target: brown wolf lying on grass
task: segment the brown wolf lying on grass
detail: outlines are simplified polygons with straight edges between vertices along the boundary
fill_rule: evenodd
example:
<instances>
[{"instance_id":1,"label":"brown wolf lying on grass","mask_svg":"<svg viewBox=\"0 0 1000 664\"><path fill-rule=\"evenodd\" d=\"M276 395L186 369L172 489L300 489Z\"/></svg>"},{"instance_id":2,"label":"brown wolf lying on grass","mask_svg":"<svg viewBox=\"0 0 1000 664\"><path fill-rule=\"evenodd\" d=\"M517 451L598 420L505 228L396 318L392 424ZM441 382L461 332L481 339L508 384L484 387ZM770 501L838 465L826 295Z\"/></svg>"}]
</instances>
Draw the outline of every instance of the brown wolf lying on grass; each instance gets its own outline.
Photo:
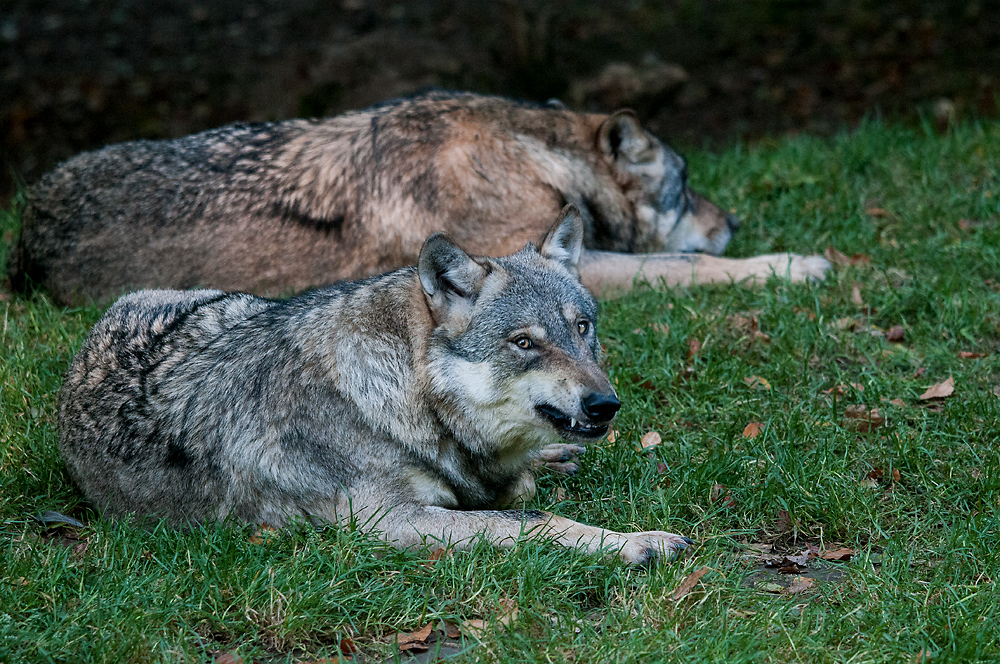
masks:
<instances>
[{"instance_id":1,"label":"brown wolf lying on grass","mask_svg":"<svg viewBox=\"0 0 1000 664\"><path fill-rule=\"evenodd\" d=\"M497 545L510 546L520 537L542 537L592 553L607 548L634 564L683 549L691 540L665 532L616 533L536 510L500 508L529 499L535 493L530 461L541 448L562 440L584 443L604 436L621 403L598 364L599 346L595 328L596 302L577 277L583 237L583 221L570 206L541 243L503 258L471 257L441 233L428 238L417 265L361 281L343 282L283 301L218 291L142 291L122 298L99 320L68 370L59 405L60 448L72 477L95 507L108 516L153 515L177 525L229 518L279 527L294 518L337 523L355 519L401 548L438 543L465 546L480 535Z\"/></svg>"},{"instance_id":2,"label":"brown wolf lying on grass","mask_svg":"<svg viewBox=\"0 0 1000 664\"><path fill-rule=\"evenodd\" d=\"M829 264L821 257L778 253L739 260L680 252L722 253L738 222L687 186L685 162L624 111L609 115L577 113L561 108L464 93L432 93L326 119L233 125L174 140L126 142L76 156L46 175L29 190L20 239L13 251L9 273L16 289L33 284L48 289L58 302L107 301L130 289L206 287L278 295L415 264L423 240L432 232L444 230L474 254L506 256L529 241L539 241L565 203L577 204L583 216L585 249L579 265L583 284L597 294L630 288L637 277L674 285L786 276L795 281L823 277Z\"/></svg>"}]
</instances>

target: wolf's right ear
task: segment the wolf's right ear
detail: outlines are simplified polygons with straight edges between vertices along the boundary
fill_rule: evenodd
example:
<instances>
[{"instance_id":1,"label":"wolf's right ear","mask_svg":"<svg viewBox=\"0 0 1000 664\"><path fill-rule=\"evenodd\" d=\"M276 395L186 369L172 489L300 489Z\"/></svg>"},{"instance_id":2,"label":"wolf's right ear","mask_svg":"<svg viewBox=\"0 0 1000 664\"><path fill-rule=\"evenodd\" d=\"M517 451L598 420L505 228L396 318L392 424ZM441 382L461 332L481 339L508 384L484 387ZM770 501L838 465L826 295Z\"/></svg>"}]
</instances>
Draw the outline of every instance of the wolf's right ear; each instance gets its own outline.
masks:
<instances>
[{"instance_id":1,"label":"wolf's right ear","mask_svg":"<svg viewBox=\"0 0 1000 664\"><path fill-rule=\"evenodd\" d=\"M656 157L657 141L651 141L649 136L640 124L636 114L629 110L620 110L613 114L601 124L597 135L598 146L601 152L609 162L624 166L647 163L653 161Z\"/></svg>"},{"instance_id":2,"label":"wolf's right ear","mask_svg":"<svg viewBox=\"0 0 1000 664\"><path fill-rule=\"evenodd\" d=\"M439 324L454 314L470 313L488 272L484 266L477 262L460 248L444 233L436 233L427 238L421 250L418 261L418 275L435 322Z\"/></svg>"}]
</instances>

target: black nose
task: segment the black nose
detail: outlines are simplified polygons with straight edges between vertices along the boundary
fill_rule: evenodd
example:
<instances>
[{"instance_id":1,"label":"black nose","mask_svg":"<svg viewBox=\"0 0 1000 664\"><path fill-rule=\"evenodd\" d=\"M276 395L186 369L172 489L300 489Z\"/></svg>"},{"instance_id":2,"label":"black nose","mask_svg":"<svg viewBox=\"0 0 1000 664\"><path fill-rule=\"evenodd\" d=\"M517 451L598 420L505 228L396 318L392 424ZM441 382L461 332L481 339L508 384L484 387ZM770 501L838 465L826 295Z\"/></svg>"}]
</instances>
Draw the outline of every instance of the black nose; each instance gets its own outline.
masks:
<instances>
[{"instance_id":1,"label":"black nose","mask_svg":"<svg viewBox=\"0 0 1000 664\"><path fill-rule=\"evenodd\" d=\"M588 395L582 401L584 414L590 419L597 422L604 422L611 421L620 408L621 404L617 397L613 394L603 394L594 392Z\"/></svg>"},{"instance_id":2,"label":"black nose","mask_svg":"<svg viewBox=\"0 0 1000 664\"><path fill-rule=\"evenodd\" d=\"M728 214L726 217L726 222L730 230L730 231L734 232L738 230L740 226L739 218L732 214Z\"/></svg>"}]
</instances>

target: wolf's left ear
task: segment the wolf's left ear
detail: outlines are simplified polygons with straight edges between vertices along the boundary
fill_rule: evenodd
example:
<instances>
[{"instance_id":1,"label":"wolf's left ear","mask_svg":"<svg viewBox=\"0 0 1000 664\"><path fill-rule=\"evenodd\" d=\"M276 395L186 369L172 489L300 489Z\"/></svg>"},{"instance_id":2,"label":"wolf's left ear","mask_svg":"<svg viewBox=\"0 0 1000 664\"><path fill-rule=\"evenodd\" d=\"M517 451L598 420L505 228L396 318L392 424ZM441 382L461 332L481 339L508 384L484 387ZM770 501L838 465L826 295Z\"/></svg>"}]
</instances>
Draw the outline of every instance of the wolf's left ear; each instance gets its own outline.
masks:
<instances>
[{"instance_id":1,"label":"wolf's left ear","mask_svg":"<svg viewBox=\"0 0 1000 664\"><path fill-rule=\"evenodd\" d=\"M544 239L539 252L543 256L563 263L567 270L578 277L577 267L583 250L583 223L580 211L574 204L568 204L564 208Z\"/></svg>"},{"instance_id":2,"label":"wolf's left ear","mask_svg":"<svg viewBox=\"0 0 1000 664\"><path fill-rule=\"evenodd\" d=\"M636 114L629 110L620 110L608 117L599 127L597 139L599 149L609 162L623 166L648 163L656 158L657 141L651 141L650 137L640 124Z\"/></svg>"},{"instance_id":3,"label":"wolf's left ear","mask_svg":"<svg viewBox=\"0 0 1000 664\"><path fill-rule=\"evenodd\" d=\"M483 281L488 273L487 269L467 254L446 235L442 233L435 233L426 240L421 250L418 261L418 275L435 321L440 324L445 318L458 313L469 313L481 289Z\"/></svg>"}]
</instances>

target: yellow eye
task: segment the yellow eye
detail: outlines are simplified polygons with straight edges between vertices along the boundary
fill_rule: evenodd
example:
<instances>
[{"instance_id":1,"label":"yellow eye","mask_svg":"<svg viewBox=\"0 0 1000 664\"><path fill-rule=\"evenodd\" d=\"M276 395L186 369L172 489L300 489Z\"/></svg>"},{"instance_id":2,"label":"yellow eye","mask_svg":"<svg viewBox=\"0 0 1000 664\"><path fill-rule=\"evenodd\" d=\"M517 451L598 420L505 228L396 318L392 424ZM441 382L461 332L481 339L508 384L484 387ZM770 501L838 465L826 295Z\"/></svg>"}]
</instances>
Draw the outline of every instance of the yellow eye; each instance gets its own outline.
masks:
<instances>
[{"instance_id":1,"label":"yellow eye","mask_svg":"<svg viewBox=\"0 0 1000 664\"><path fill-rule=\"evenodd\" d=\"M526 350L530 349L534 347L534 345L530 338L526 336L520 336L515 339L514 342L520 349Z\"/></svg>"},{"instance_id":2,"label":"yellow eye","mask_svg":"<svg viewBox=\"0 0 1000 664\"><path fill-rule=\"evenodd\" d=\"M577 324L580 335L586 335L590 329L590 325L589 321L585 320L580 320Z\"/></svg>"}]
</instances>

